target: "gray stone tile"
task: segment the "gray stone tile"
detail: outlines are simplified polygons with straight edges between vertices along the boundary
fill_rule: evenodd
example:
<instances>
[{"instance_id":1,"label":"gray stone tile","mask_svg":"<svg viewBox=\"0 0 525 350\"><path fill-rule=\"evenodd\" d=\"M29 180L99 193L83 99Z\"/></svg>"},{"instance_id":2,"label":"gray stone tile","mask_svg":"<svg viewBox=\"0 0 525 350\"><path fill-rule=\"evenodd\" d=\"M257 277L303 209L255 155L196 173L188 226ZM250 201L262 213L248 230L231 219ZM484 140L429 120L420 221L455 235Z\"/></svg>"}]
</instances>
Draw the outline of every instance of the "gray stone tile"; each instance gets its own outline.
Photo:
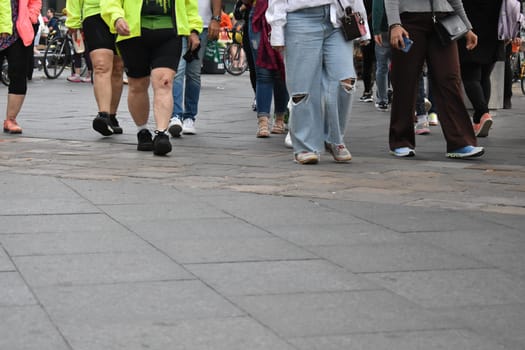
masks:
<instances>
[{"instance_id":1,"label":"gray stone tile","mask_svg":"<svg viewBox=\"0 0 525 350\"><path fill-rule=\"evenodd\" d=\"M366 350L370 349L379 350L437 350L450 349L473 350L500 350L507 349L502 345L494 342L480 335L468 330L462 329L452 329L448 330L419 331L346 335L326 337L309 337L288 339L291 343L301 350L340 350L344 349L361 350Z\"/></svg>"},{"instance_id":2,"label":"gray stone tile","mask_svg":"<svg viewBox=\"0 0 525 350\"><path fill-rule=\"evenodd\" d=\"M309 260L307 261L278 261L208 264L184 265L193 273L224 295L244 295L290 293L310 292L343 291L363 289L373 289L378 287L362 278L355 275L325 261L319 260Z\"/></svg>"},{"instance_id":3,"label":"gray stone tile","mask_svg":"<svg viewBox=\"0 0 525 350\"><path fill-rule=\"evenodd\" d=\"M160 325L183 320L230 317L243 316L243 312L199 281L164 281L162 282L128 283L121 284L78 286L58 286L37 288L35 292L55 323L60 327L65 326L99 327L116 324L156 324Z\"/></svg>"},{"instance_id":4,"label":"gray stone tile","mask_svg":"<svg viewBox=\"0 0 525 350\"><path fill-rule=\"evenodd\" d=\"M203 218L228 218L230 216L222 211L202 202L192 202L181 204L165 205L167 204L161 201L156 203L136 204L106 205L100 205L99 208L117 221L125 223L131 223L144 220L146 218L150 220L163 219L169 218L176 219L193 219L197 220Z\"/></svg>"},{"instance_id":5,"label":"gray stone tile","mask_svg":"<svg viewBox=\"0 0 525 350\"><path fill-rule=\"evenodd\" d=\"M77 232L88 233L104 231L107 232L128 232L125 228L104 214L59 214L55 213L46 215L8 216L1 217L2 223L0 226L0 234L19 234L42 233L66 233Z\"/></svg>"},{"instance_id":6,"label":"gray stone tile","mask_svg":"<svg viewBox=\"0 0 525 350\"><path fill-rule=\"evenodd\" d=\"M12 234L0 235L0 241L11 256L32 255L47 255L68 254L91 253L103 253L136 252L147 251L151 249L149 244L134 234L123 230L112 231L108 231L104 228L100 228L99 232L80 232L58 233L28 234Z\"/></svg>"},{"instance_id":7,"label":"gray stone tile","mask_svg":"<svg viewBox=\"0 0 525 350\"><path fill-rule=\"evenodd\" d=\"M264 226L284 225L296 223L301 224L331 224L335 222L340 224L347 223L363 223L352 214L344 215L329 208L324 207L313 201L301 198L263 195L238 197L233 201L229 195L223 197L217 196L213 197L213 205L221 208L232 215L246 220L256 225L266 227ZM271 207L271 218L266 215Z\"/></svg>"},{"instance_id":8,"label":"gray stone tile","mask_svg":"<svg viewBox=\"0 0 525 350\"><path fill-rule=\"evenodd\" d=\"M11 350L70 350L52 323L39 306L35 305L34 306L14 307L0 307L0 345L0 349Z\"/></svg>"},{"instance_id":9,"label":"gray stone tile","mask_svg":"<svg viewBox=\"0 0 525 350\"><path fill-rule=\"evenodd\" d=\"M442 314L445 315L455 322L489 338L494 342L498 342L505 345L505 349L516 350L521 350L525 349L525 303L519 304L495 305L486 306L464 307L456 307L448 309Z\"/></svg>"},{"instance_id":10,"label":"gray stone tile","mask_svg":"<svg viewBox=\"0 0 525 350\"><path fill-rule=\"evenodd\" d=\"M525 254L523 253L524 249L520 251L512 252L490 253L485 254L479 259L506 272L513 275L525 280Z\"/></svg>"},{"instance_id":11,"label":"gray stone tile","mask_svg":"<svg viewBox=\"0 0 525 350\"><path fill-rule=\"evenodd\" d=\"M235 218L202 218L196 219L165 218L156 220L145 220L128 223L127 227L146 239L156 242L164 240L188 240L211 239L235 239L258 238L268 238L273 237L269 233L255 226Z\"/></svg>"},{"instance_id":12,"label":"gray stone tile","mask_svg":"<svg viewBox=\"0 0 525 350\"><path fill-rule=\"evenodd\" d=\"M409 302L405 299L386 291L360 291L352 292L312 293L257 296L237 296L231 298L252 316L284 337L319 336L336 335L359 332L383 332L438 329L451 326L450 322L444 318L436 317L430 312Z\"/></svg>"},{"instance_id":13,"label":"gray stone tile","mask_svg":"<svg viewBox=\"0 0 525 350\"><path fill-rule=\"evenodd\" d=\"M319 201L324 206L356 217L385 227L398 232L422 232L427 231L432 232L466 230L478 230L490 229L497 230L499 226L482 218L476 219L462 211L458 211L430 208L424 208L399 205L376 203L354 202L333 200L329 201ZM442 219L447 216L447 220Z\"/></svg>"},{"instance_id":14,"label":"gray stone tile","mask_svg":"<svg viewBox=\"0 0 525 350\"><path fill-rule=\"evenodd\" d=\"M348 246L330 246L312 247L312 251L329 260L345 267L354 272L375 272L398 271L426 270L439 269L474 268L488 266L481 262L456 254L451 253L441 248L409 239L400 239L396 241L368 244L359 244Z\"/></svg>"},{"instance_id":15,"label":"gray stone tile","mask_svg":"<svg viewBox=\"0 0 525 350\"><path fill-rule=\"evenodd\" d=\"M497 269L473 269L471 270L429 271L405 272L377 274L366 274L367 278L410 300L426 307L451 307L475 305L492 305L525 302L525 281L515 278Z\"/></svg>"},{"instance_id":16,"label":"gray stone tile","mask_svg":"<svg viewBox=\"0 0 525 350\"><path fill-rule=\"evenodd\" d=\"M127 180L111 181L96 181L76 180L66 179L65 182L83 197L96 204L128 204L157 203L159 198L162 198L163 202L175 207L178 203L192 201L192 196L182 193L171 187L163 186L153 183L145 183L141 181L131 181Z\"/></svg>"},{"instance_id":17,"label":"gray stone tile","mask_svg":"<svg viewBox=\"0 0 525 350\"><path fill-rule=\"evenodd\" d=\"M295 348L285 342L267 329L251 319L243 317L229 318L190 320L163 322L145 322L141 320L132 321L125 323L113 323L100 326L66 325L61 328L70 343L75 350L115 350L119 349L136 350L148 349L153 350L210 350L295 350Z\"/></svg>"},{"instance_id":18,"label":"gray stone tile","mask_svg":"<svg viewBox=\"0 0 525 350\"><path fill-rule=\"evenodd\" d=\"M245 239L235 239L181 240L166 240L152 241L152 243L179 263L200 263L223 262L254 261L269 260L287 260L308 259L317 258L316 256L292 244L277 238L247 238Z\"/></svg>"},{"instance_id":19,"label":"gray stone tile","mask_svg":"<svg viewBox=\"0 0 525 350\"><path fill-rule=\"evenodd\" d=\"M0 310L2 306L18 306L31 305L36 304L36 300L34 299L33 295L18 273L14 272L0 272Z\"/></svg>"},{"instance_id":20,"label":"gray stone tile","mask_svg":"<svg viewBox=\"0 0 525 350\"><path fill-rule=\"evenodd\" d=\"M365 243L371 243L395 241L401 237L401 235L385 228L371 223L361 223L341 224L337 223L329 224L308 224L294 223L286 225L271 225L267 227L273 234L302 246L317 245L347 245Z\"/></svg>"},{"instance_id":21,"label":"gray stone tile","mask_svg":"<svg viewBox=\"0 0 525 350\"><path fill-rule=\"evenodd\" d=\"M454 251L462 254L466 254L481 259L485 254L515 252L523 252L525 249L525 235L520 231L512 229L500 227L497 231L490 228L479 230L467 230L448 232L426 232L409 234L409 236L425 241L444 248L450 251Z\"/></svg>"},{"instance_id":22,"label":"gray stone tile","mask_svg":"<svg viewBox=\"0 0 525 350\"><path fill-rule=\"evenodd\" d=\"M15 263L21 273L31 286L39 286L106 283L187 279L192 277L179 265L158 252L151 251L136 253L109 253L41 256L23 256L14 258Z\"/></svg>"},{"instance_id":23,"label":"gray stone tile","mask_svg":"<svg viewBox=\"0 0 525 350\"><path fill-rule=\"evenodd\" d=\"M31 215L54 214L60 213L65 214L92 213L99 213L100 211L90 203L81 198L73 199L68 198L58 199L53 196L35 199L36 198L21 197L17 196L16 198L5 198L0 199L0 216L17 215Z\"/></svg>"},{"instance_id":24,"label":"gray stone tile","mask_svg":"<svg viewBox=\"0 0 525 350\"><path fill-rule=\"evenodd\" d=\"M11 271L15 271L15 269L8 256L4 249L3 250L1 244L0 247L0 272ZM0 239L0 243L2 243L1 241Z\"/></svg>"}]
</instances>

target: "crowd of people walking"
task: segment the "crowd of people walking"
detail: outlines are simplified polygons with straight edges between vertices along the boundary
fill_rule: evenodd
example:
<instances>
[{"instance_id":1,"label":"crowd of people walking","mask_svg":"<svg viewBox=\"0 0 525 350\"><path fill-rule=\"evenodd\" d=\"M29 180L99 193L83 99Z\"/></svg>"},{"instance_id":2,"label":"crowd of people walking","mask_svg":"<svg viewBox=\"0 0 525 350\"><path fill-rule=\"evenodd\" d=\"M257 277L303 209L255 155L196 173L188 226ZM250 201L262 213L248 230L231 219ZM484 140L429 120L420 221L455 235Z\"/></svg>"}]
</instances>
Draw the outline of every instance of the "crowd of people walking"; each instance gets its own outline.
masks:
<instances>
[{"instance_id":1,"label":"crowd of people walking","mask_svg":"<svg viewBox=\"0 0 525 350\"><path fill-rule=\"evenodd\" d=\"M253 108L256 112L256 138L266 138L273 134L288 134L293 153L293 160L300 164L316 164L325 150L336 162L349 162L352 156L344 140L351 118L353 102L373 103L378 110L391 113L388 140L390 154L399 157L411 157L416 155L416 136L430 133L429 125L441 125L446 142L446 156L450 158L467 158L483 156L485 149L477 144L477 137L487 137L494 121L489 108L491 74L497 60L506 60L505 46L520 40L519 33L509 39L502 38L498 31L500 12L508 0L238 0L232 17L241 23L244 34L243 41L250 68L250 78L255 96ZM93 91L96 101L92 129L104 136L124 133L116 116L123 88L125 70L128 83L128 109L136 126L138 150L164 156L173 150L170 137L195 134L201 83L201 68L208 43L217 40L226 15L222 0L68 0L66 25L69 31L82 30L86 49L93 72ZM28 60L32 57L34 40L42 21L42 0L0 0L0 61L7 57L9 81L4 132L18 134L23 132L17 120L27 92ZM454 13L467 28L460 39L443 43L436 28L436 22ZM360 35L349 39L343 32L351 25L350 18L362 18ZM361 70L357 71L353 61L356 47L362 52ZM359 73L364 85L363 96L354 97ZM56 27L54 9L47 9L48 27ZM473 106L473 116L466 107L463 90ZM507 84L505 107L511 108ZM150 109L154 119L153 131L149 125ZM153 92L152 107L148 93L150 86Z\"/></svg>"}]
</instances>

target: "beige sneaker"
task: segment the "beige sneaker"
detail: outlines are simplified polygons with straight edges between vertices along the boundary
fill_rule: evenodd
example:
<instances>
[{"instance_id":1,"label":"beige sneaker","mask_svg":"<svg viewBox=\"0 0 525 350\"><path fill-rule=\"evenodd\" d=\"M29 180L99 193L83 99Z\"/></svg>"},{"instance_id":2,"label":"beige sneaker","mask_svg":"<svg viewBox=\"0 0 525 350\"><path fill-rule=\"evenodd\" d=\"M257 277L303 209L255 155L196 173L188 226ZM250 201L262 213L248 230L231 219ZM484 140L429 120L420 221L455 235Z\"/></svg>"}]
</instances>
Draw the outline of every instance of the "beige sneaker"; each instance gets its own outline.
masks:
<instances>
[{"instance_id":1,"label":"beige sneaker","mask_svg":"<svg viewBox=\"0 0 525 350\"><path fill-rule=\"evenodd\" d=\"M333 157L336 162L347 162L351 160L352 158L351 154L344 144L336 144L326 143L325 141L325 148Z\"/></svg>"},{"instance_id":2,"label":"beige sneaker","mask_svg":"<svg viewBox=\"0 0 525 350\"><path fill-rule=\"evenodd\" d=\"M258 117L257 121L258 123L258 127L256 135L257 138L265 138L270 136L268 121L268 117L266 116L261 116L263 117Z\"/></svg>"},{"instance_id":3,"label":"beige sneaker","mask_svg":"<svg viewBox=\"0 0 525 350\"><path fill-rule=\"evenodd\" d=\"M319 162L319 156L317 153L313 152L304 151L294 155L294 158L297 163L302 164L315 164Z\"/></svg>"},{"instance_id":4,"label":"beige sneaker","mask_svg":"<svg viewBox=\"0 0 525 350\"><path fill-rule=\"evenodd\" d=\"M278 117L277 116L273 124L271 131L272 134L284 134L286 133L284 121L284 117L282 116Z\"/></svg>"}]
</instances>

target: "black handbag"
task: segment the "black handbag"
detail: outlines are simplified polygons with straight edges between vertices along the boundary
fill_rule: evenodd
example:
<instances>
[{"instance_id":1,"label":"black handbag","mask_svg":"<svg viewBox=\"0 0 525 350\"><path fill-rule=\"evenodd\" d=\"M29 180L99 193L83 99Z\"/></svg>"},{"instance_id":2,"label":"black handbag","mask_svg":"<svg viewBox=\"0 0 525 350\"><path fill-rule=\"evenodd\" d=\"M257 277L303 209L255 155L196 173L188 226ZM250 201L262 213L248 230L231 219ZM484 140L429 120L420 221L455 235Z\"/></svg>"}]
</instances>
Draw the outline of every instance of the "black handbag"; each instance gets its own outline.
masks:
<instances>
[{"instance_id":1,"label":"black handbag","mask_svg":"<svg viewBox=\"0 0 525 350\"><path fill-rule=\"evenodd\" d=\"M454 13L447 15L443 17L436 17L433 6L433 0L430 0L431 9L433 22L434 22L434 27L439 40L442 45L446 46L452 42L459 39L465 35L469 31L466 25L461 18L461 17Z\"/></svg>"},{"instance_id":2,"label":"black handbag","mask_svg":"<svg viewBox=\"0 0 525 350\"><path fill-rule=\"evenodd\" d=\"M339 5L343 10L344 14L339 18L342 24L341 29L344 37L346 41L350 41L360 37L366 34L366 29L364 20L362 16L359 12L354 12L350 6L344 8L339 0L338 1Z\"/></svg>"}]
</instances>

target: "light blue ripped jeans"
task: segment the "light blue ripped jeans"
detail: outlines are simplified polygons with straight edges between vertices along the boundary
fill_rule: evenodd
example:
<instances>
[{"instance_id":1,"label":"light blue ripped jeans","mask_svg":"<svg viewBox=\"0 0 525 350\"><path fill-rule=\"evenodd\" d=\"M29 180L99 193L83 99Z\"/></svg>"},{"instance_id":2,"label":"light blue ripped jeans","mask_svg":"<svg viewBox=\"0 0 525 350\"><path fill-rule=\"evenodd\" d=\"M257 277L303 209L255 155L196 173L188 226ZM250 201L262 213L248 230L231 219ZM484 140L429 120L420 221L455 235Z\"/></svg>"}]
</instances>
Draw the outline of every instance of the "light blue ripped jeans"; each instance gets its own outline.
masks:
<instances>
[{"instance_id":1,"label":"light blue ripped jeans","mask_svg":"<svg viewBox=\"0 0 525 350\"><path fill-rule=\"evenodd\" d=\"M291 12L287 14L287 23L285 27L285 55L286 77L288 90L292 100L292 115L290 123L290 130L295 154L304 151L320 153L324 148L324 142L336 144L342 144L348 116L352 106L352 99L355 86L356 75L353 63L353 41L346 42L339 28L334 28L330 21L330 5L325 5ZM350 79L351 83L342 82Z\"/></svg>"}]
</instances>

